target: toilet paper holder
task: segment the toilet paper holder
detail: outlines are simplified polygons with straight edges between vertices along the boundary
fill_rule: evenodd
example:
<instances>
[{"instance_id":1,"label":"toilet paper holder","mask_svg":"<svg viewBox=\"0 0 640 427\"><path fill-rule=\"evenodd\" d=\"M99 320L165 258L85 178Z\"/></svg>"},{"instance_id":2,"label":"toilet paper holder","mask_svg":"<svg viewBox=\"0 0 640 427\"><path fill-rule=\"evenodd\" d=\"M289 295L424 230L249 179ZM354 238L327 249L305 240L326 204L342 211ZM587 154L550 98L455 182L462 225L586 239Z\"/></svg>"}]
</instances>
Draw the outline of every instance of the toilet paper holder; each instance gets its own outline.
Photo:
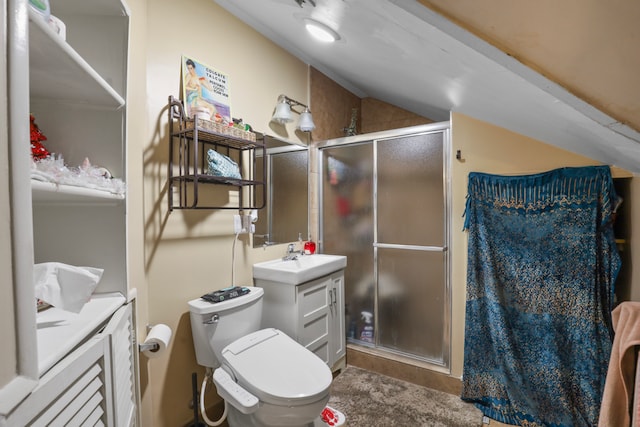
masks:
<instances>
[{"instance_id":1,"label":"toilet paper holder","mask_svg":"<svg viewBox=\"0 0 640 427\"><path fill-rule=\"evenodd\" d=\"M161 345L156 342L143 342L138 344L138 348L141 353L148 351L152 352L156 352L160 350L160 346ZM146 328L147 336L156 325L152 325L148 324L147 323Z\"/></svg>"},{"instance_id":2,"label":"toilet paper holder","mask_svg":"<svg viewBox=\"0 0 640 427\"><path fill-rule=\"evenodd\" d=\"M159 344L155 343L143 343L145 342L138 344L139 350L139 352L151 351L154 352L159 350Z\"/></svg>"}]
</instances>

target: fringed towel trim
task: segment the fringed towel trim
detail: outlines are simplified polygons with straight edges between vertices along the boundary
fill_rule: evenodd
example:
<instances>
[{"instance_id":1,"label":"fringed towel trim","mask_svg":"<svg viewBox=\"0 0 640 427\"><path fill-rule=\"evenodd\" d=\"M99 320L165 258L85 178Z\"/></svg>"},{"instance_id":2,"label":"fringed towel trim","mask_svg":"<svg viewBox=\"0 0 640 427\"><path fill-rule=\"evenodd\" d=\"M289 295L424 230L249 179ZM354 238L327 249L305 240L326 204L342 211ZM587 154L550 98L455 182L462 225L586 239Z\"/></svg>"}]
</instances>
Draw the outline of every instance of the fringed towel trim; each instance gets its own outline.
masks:
<instances>
[{"instance_id":1,"label":"fringed towel trim","mask_svg":"<svg viewBox=\"0 0 640 427\"><path fill-rule=\"evenodd\" d=\"M570 167L557 169L537 174L516 176L506 176L475 172L469 173L468 191L464 215L465 219L464 230L468 230L470 218L467 214L471 198L475 199L475 203L481 203L522 214L532 211L540 212L559 206L563 206L575 208L582 205L600 202L602 211L602 224L609 222L620 201L615 191L609 166L591 166L589 167Z\"/></svg>"}]
</instances>

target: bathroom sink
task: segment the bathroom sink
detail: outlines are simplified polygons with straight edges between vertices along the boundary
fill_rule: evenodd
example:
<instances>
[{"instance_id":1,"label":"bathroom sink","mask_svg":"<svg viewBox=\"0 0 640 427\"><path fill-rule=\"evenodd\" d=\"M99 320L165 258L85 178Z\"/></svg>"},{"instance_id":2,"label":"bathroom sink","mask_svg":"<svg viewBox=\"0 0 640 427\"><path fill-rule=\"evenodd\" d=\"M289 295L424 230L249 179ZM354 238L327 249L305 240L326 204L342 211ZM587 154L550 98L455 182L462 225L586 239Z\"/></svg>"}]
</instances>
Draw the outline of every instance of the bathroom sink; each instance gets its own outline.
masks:
<instances>
[{"instance_id":1,"label":"bathroom sink","mask_svg":"<svg viewBox=\"0 0 640 427\"><path fill-rule=\"evenodd\" d=\"M257 281L264 280L289 284L296 285L313 280L345 268L347 264L346 256L322 254L314 254L312 255L301 255L293 260L287 260L279 259L258 263L253 265L253 276Z\"/></svg>"}]
</instances>

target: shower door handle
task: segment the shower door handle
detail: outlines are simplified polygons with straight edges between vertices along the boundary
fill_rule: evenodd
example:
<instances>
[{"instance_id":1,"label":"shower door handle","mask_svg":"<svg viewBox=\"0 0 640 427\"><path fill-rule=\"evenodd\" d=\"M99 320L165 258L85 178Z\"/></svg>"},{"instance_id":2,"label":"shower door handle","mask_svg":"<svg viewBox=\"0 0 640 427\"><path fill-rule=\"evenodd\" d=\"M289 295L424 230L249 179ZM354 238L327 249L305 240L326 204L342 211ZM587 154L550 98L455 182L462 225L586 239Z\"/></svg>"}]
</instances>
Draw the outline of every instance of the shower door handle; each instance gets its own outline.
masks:
<instances>
[{"instance_id":1,"label":"shower door handle","mask_svg":"<svg viewBox=\"0 0 640 427\"><path fill-rule=\"evenodd\" d=\"M449 249L445 246L431 246L413 245L395 244L391 244L375 242L373 244L374 248L399 249L406 250L427 251L432 252L445 252Z\"/></svg>"}]
</instances>

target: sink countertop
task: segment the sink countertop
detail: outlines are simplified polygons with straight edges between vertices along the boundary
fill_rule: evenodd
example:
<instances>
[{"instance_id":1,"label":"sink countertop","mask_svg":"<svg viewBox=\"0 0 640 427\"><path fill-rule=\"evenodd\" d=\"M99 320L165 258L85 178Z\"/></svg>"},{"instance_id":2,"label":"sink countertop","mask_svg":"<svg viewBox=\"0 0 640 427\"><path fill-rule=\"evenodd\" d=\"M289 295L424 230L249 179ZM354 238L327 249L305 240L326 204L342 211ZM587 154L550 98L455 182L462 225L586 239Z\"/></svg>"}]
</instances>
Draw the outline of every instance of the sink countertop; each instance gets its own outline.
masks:
<instances>
[{"instance_id":1,"label":"sink countertop","mask_svg":"<svg viewBox=\"0 0 640 427\"><path fill-rule=\"evenodd\" d=\"M253 277L257 280L266 280L294 285L298 285L327 275L345 268L347 264L347 257L340 255L318 254L311 255L300 255L294 260L287 260L279 259L262 262L253 265Z\"/></svg>"}]
</instances>

